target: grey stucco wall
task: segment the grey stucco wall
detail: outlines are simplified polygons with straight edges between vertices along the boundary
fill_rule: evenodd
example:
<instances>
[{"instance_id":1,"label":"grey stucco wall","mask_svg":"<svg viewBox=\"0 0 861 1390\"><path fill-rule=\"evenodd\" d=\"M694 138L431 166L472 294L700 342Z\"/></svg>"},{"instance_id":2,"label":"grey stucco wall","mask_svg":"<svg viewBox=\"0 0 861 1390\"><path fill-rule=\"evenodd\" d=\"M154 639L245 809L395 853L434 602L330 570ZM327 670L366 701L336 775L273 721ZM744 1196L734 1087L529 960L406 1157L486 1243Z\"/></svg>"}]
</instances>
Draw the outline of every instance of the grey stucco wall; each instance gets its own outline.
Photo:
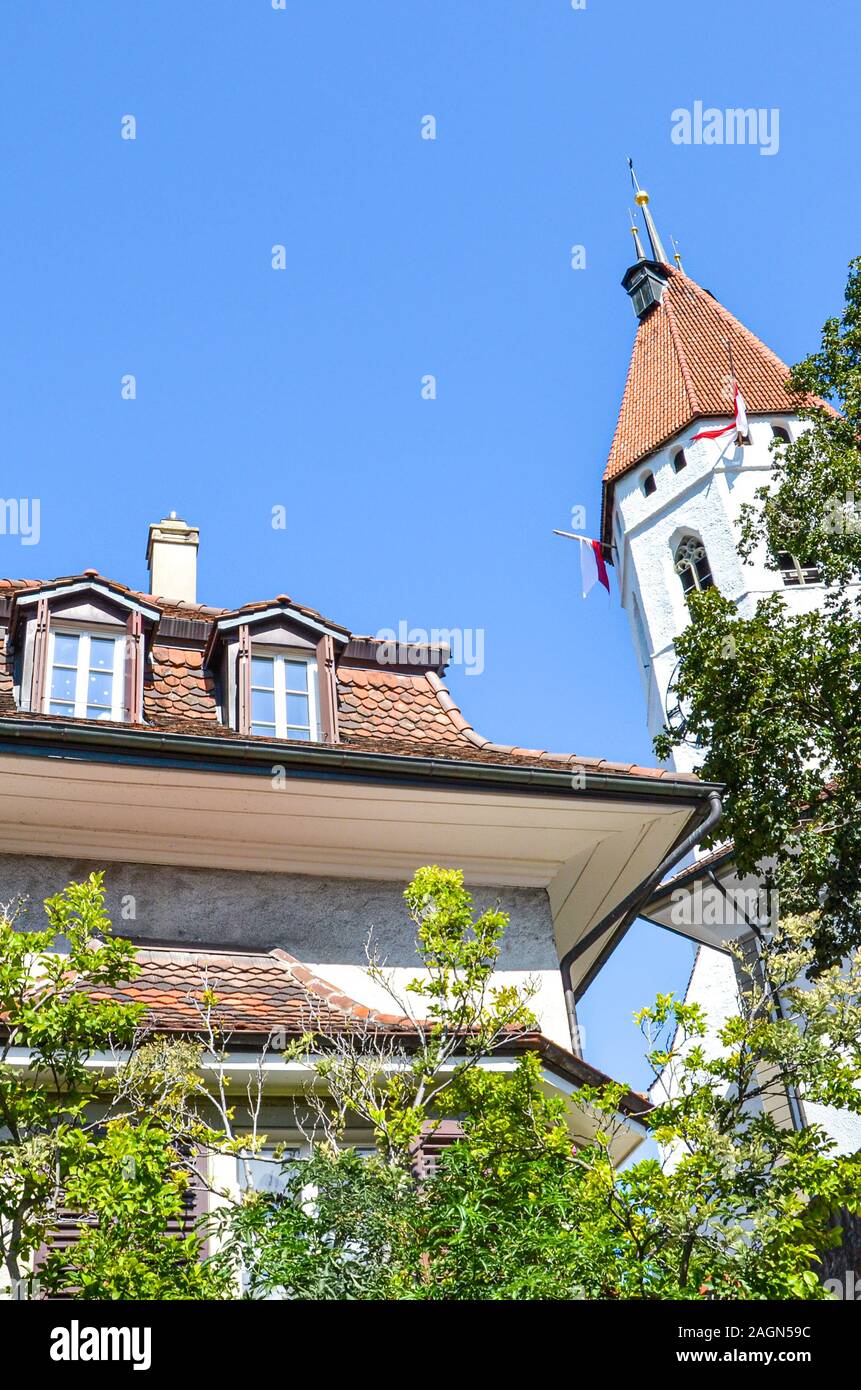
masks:
<instances>
[{"instance_id":1,"label":"grey stucco wall","mask_svg":"<svg viewBox=\"0 0 861 1390\"><path fill-rule=\"evenodd\" d=\"M7 903L23 894L29 899L21 924L33 928L44 925L42 901L71 881L80 881L93 869L105 867L108 910L116 932L141 940L159 940L268 950L279 946L305 961L361 966L365 963L364 945L369 929L388 965L411 967L415 961L413 925L408 918L402 896L404 885L396 882L118 863L105 866L78 860L0 855L0 902ZM500 969L520 971L556 970L557 962L549 900L544 889L502 887L473 889L477 906L498 906L511 915L503 945Z\"/></svg>"}]
</instances>

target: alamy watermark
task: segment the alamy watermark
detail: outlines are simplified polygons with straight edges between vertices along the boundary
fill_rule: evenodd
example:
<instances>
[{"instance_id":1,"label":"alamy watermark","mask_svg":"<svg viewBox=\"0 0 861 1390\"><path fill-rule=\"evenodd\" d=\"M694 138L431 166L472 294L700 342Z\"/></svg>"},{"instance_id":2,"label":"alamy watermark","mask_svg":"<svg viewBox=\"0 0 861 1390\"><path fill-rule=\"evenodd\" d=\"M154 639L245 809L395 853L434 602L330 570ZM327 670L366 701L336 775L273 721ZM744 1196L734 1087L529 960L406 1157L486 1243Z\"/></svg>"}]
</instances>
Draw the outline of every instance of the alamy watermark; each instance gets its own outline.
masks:
<instances>
[{"instance_id":1,"label":"alamy watermark","mask_svg":"<svg viewBox=\"0 0 861 1390\"><path fill-rule=\"evenodd\" d=\"M0 536L17 536L22 545L34 545L40 542L40 520L41 512L40 499L36 498L4 499L0 498Z\"/></svg>"},{"instance_id":2,"label":"alamy watermark","mask_svg":"<svg viewBox=\"0 0 861 1390\"><path fill-rule=\"evenodd\" d=\"M421 628L410 628L406 620L400 619L397 629L381 629L376 635L378 646L375 659L381 666L426 666L435 664L440 658L441 650L445 649L444 664L464 668L465 675L480 675L484 672L485 636L484 629L460 628L426 630Z\"/></svg>"},{"instance_id":3,"label":"alamy watermark","mask_svg":"<svg viewBox=\"0 0 861 1390\"><path fill-rule=\"evenodd\" d=\"M723 890L713 885L697 882L693 888L678 887L672 891L670 917L673 926L680 927L699 925L725 927L775 926L779 919L779 896L777 891L764 888L728 888Z\"/></svg>"},{"instance_id":4,"label":"alamy watermark","mask_svg":"<svg viewBox=\"0 0 861 1390\"><path fill-rule=\"evenodd\" d=\"M52 1361L74 1362L78 1361L93 1362L131 1362L134 1370L149 1370L151 1366L151 1328L112 1326L81 1326L79 1319L72 1319L69 1326L54 1327L51 1333L50 1357Z\"/></svg>"},{"instance_id":5,"label":"alamy watermark","mask_svg":"<svg viewBox=\"0 0 861 1390\"><path fill-rule=\"evenodd\" d=\"M702 101L696 100L691 108L677 108L671 112L671 141L678 145L748 145L758 147L761 155L772 156L779 152L780 108L721 108L705 107Z\"/></svg>"}]
</instances>

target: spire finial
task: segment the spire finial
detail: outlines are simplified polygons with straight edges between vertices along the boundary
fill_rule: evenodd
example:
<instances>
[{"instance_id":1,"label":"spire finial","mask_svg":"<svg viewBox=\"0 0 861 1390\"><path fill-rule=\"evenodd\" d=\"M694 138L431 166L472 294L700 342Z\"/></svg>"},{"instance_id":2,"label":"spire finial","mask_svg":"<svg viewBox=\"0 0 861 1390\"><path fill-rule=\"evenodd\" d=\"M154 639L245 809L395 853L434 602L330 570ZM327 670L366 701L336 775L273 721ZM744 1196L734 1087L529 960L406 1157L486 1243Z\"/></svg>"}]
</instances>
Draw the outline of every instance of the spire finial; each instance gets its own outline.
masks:
<instances>
[{"instance_id":1,"label":"spire finial","mask_svg":"<svg viewBox=\"0 0 861 1390\"><path fill-rule=\"evenodd\" d=\"M633 238L638 262L646 259L642 245L640 235L635 216L629 208L630 230Z\"/></svg>"},{"instance_id":2,"label":"spire finial","mask_svg":"<svg viewBox=\"0 0 861 1390\"><path fill-rule=\"evenodd\" d=\"M635 200L638 206L642 209L654 261L669 266L669 262L650 210L648 193L640 188L634 168L632 158L628 157L628 162L635 194Z\"/></svg>"},{"instance_id":3,"label":"spire finial","mask_svg":"<svg viewBox=\"0 0 861 1390\"><path fill-rule=\"evenodd\" d=\"M683 272L683 267L681 257L679 250L678 244L674 236L670 235L671 242L673 246L674 254L673 258L678 269Z\"/></svg>"}]
</instances>

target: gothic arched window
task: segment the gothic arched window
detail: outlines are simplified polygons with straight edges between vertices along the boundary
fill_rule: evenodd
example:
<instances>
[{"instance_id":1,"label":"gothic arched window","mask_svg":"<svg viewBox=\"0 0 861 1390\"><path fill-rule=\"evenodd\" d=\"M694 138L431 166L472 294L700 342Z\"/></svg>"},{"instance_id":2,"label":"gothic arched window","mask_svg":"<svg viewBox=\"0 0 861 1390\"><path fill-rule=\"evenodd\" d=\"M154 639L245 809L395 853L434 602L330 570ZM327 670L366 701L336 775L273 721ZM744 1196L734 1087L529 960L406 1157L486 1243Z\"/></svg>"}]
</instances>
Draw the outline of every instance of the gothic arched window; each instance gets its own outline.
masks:
<instances>
[{"instance_id":1,"label":"gothic arched window","mask_svg":"<svg viewBox=\"0 0 861 1390\"><path fill-rule=\"evenodd\" d=\"M682 538L675 550L674 557L675 568L681 579L683 590L686 595L695 590L704 590L713 586L713 580L704 544L700 538L688 535Z\"/></svg>"}]
</instances>

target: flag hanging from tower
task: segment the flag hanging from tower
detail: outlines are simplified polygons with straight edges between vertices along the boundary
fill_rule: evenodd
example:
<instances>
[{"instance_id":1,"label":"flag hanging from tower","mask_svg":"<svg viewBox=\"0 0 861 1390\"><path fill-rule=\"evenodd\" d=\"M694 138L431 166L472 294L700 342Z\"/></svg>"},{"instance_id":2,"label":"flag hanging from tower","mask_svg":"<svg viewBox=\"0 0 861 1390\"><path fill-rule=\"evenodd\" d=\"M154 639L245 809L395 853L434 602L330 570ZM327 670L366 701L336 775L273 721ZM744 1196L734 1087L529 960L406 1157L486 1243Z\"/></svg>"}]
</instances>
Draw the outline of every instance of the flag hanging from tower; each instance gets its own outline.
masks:
<instances>
[{"instance_id":1,"label":"flag hanging from tower","mask_svg":"<svg viewBox=\"0 0 861 1390\"><path fill-rule=\"evenodd\" d=\"M746 404L736 381L734 385L734 421L729 425L711 430L701 431L694 436L692 442L704 439L716 439L731 431L735 431L739 438L745 438L748 433L748 424Z\"/></svg>"},{"instance_id":2,"label":"flag hanging from tower","mask_svg":"<svg viewBox=\"0 0 861 1390\"><path fill-rule=\"evenodd\" d=\"M596 583L603 584L609 595L610 587L608 574L602 551L601 542L578 534L556 531L556 534L579 541L582 594L584 600Z\"/></svg>"}]
</instances>

